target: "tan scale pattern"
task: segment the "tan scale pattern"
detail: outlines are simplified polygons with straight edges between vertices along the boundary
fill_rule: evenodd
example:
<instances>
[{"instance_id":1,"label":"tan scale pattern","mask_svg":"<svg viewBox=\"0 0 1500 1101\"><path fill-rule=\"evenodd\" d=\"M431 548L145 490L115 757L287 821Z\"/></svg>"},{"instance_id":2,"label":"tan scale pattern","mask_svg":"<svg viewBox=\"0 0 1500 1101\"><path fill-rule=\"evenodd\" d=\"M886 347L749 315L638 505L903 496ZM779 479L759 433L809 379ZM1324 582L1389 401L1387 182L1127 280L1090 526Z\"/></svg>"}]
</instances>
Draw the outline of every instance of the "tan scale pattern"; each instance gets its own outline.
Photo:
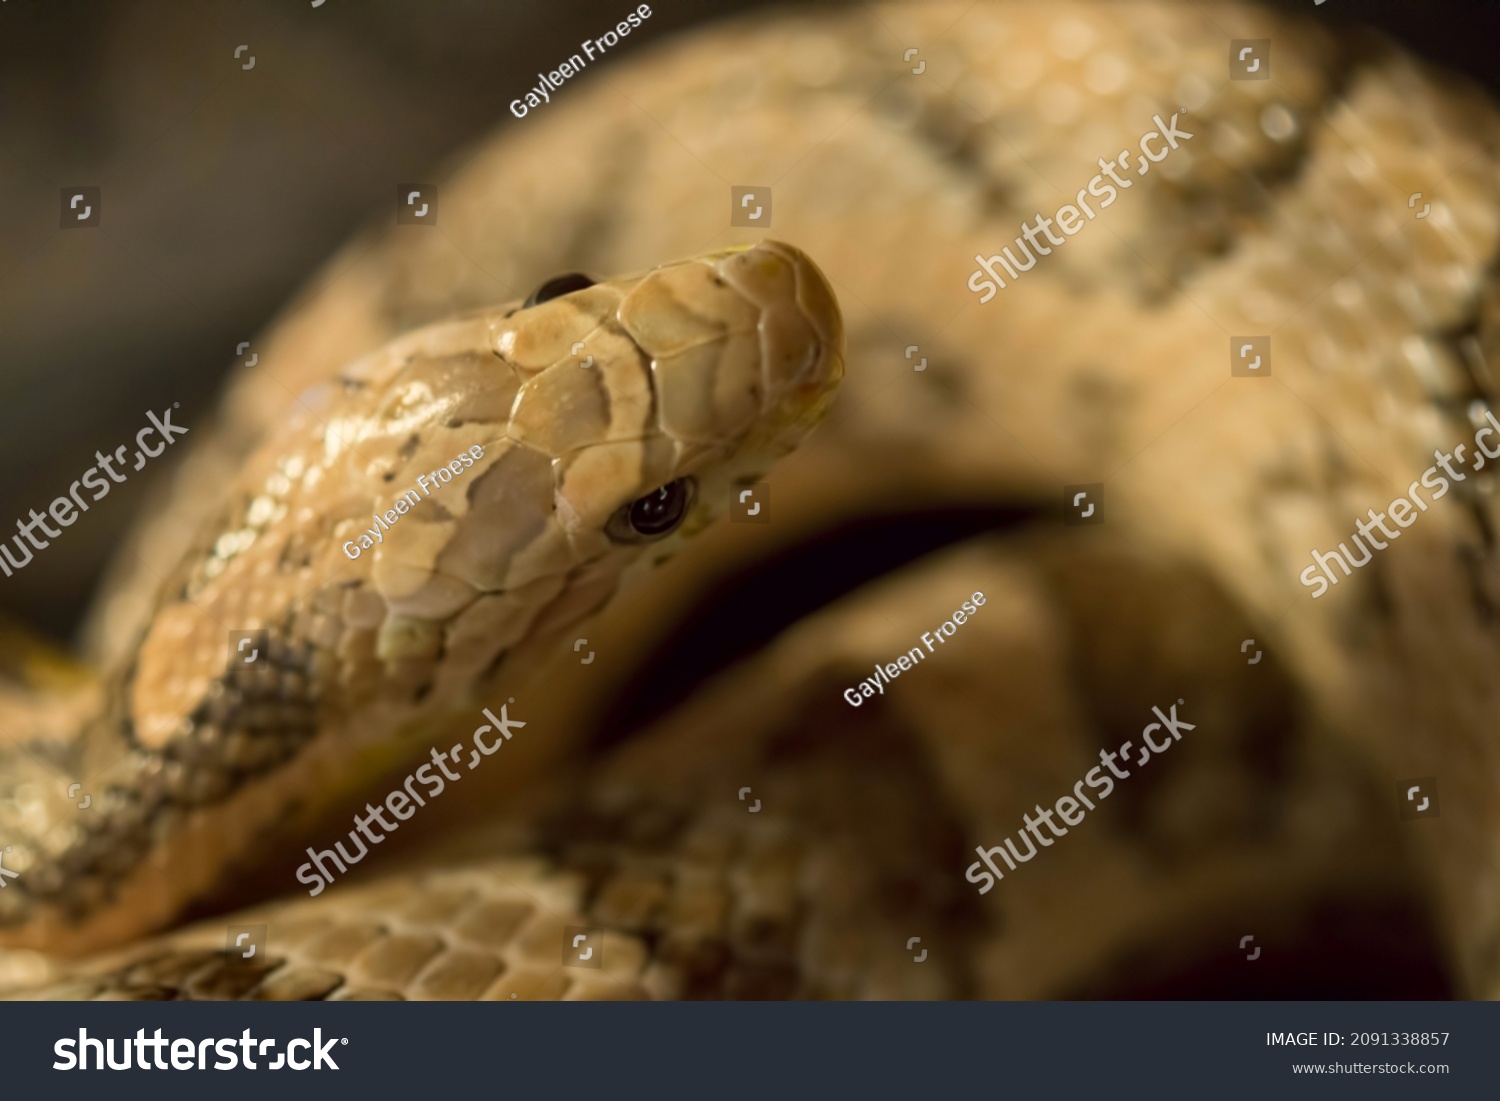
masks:
<instances>
[{"instance_id":1,"label":"tan scale pattern","mask_svg":"<svg viewBox=\"0 0 1500 1101\"><path fill-rule=\"evenodd\" d=\"M577 914L578 880L551 874L534 862L494 862L481 868L423 876L415 892L405 883L350 888L331 915L313 899L268 908L261 916L271 929L266 962L243 961L224 951L222 923L182 932L149 957L83 976L38 996L75 997L289 1000L454 999L512 1000L542 996L579 998L630 991L639 976L643 955L626 936L611 936L602 947L605 969L560 968L561 925L585 923Z\"/></svg>"},{"instance_id":2,"label":"tan scale pattern","mask_svg":"<svg viewBox=\"0 0 1500 1101\"><path fill-rule=\"evenodd\" d=\"M399 743L401 732L474 699L477 682L495 675L508 650L489 637L451 663L443 646L449 629L472 639L475 625L458 618L483 597L497 598L478 618L504 613L511 643L545 653L563 630L605 604L648 541L609 527L636 499L680 478L705 487L698 497L686 492L679 529L704 527L726 502L728 482L780 459L819 421L842 372L838 308L826 291L809 306L797 298L823 278L797 249L770 243L667 264L530 307L503 307L418 331L367 357L338 380L341 396L315 395L249 462L176 570L187 582L167 584L135 654L109 675L105 710L52 739L80 779L101 792L99 813L81 820L71 800L43 780L35 751L12 751L0 787L0 815L24 878L0 898L0 944L72 953L106 946L159 926L223 882L279 829L289 834L416 749ZM702 435L676 436L666 410L679 400L715 412L721 399L716 374L743 370L742 356L725 350L734 334L780 323L753 295L798 315L802 327L784 337L797 366ZM597 394L596 369L561 353L569 338L600 323L618 327L628 363L649 378L649 417L636 438L621 441L604 420L589 423L578 395ZM713 302L695 302L694 364L652 351L685 310L681 295L714 285ZM546 440L510 438L512 415L534 424L533 403L574 431L549 452ZM261 631L269 667L243 671L228 636L235 630ZM781 293L762 294L765 269L782 270ZM681 531L655 541L654 558L670 557Z\"/></svg>"}]
</instances>

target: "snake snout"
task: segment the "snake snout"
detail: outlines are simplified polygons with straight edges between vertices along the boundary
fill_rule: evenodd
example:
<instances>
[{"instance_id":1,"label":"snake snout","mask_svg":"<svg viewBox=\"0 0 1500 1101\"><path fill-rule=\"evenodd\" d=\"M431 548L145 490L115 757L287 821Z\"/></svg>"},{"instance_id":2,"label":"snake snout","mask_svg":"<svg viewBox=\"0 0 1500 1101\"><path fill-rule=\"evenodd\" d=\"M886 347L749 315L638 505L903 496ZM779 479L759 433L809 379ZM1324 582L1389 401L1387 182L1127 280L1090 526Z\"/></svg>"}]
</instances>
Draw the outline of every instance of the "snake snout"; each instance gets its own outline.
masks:
<instances>
[{"instance_id":1,"label":"snake snout","mask_svg":"<svg viewBox=\"0 0 1500 1101\"><path fill-rule=\"evenodd\" d=\"M843 374L844 327L836 297L826 277L806 253L790 244L768 239L748 249L733 250L715 258L720 275L761 309L759 333L768 409L791 398L794 404L809 404L821 413L822 399L836 387Z\"/></svg>"},{"instance_id":2,"label":"snake snout","mask_svg":"<svg viewBox=\"0 0 1500 1101\"><path fill-rule=\"evenodd\" d=\"M682 454L702 451L775 457L792 450L825 411L843 371L843 323L830 283L802 251L781 242L765 241L755 245L719 251L656 269L632 284L616 312L618 323L650 363L659 430L677 442Z\"/></svg>"}]
</instances>

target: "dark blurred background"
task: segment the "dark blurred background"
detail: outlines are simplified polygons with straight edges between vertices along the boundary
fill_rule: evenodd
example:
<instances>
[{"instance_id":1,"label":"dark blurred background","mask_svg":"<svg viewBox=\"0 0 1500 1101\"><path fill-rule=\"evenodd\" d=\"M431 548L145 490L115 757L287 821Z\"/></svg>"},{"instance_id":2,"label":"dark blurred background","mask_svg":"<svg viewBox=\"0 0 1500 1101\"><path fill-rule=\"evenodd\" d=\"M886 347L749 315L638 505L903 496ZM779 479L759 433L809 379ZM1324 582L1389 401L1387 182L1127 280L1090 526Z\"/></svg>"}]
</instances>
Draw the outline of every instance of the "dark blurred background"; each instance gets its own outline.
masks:
<instances>
[{"instance_id":1,"label":"dark blurred background","mask_svg":"<svg viewBox=\"0 0 1500 1101\"><path fill-rule=\"evenodd\" d=\"M635 4L576 0L328 0L315 9L309 0L5 0L0 5L0 471L0 537L32 507L42 511L94 462L94 452L132 442L148 411L181 403L173 421L194 430L208 425L215 395L241 341L253 340L307 277L361 225L393 217L394 184L436 179L439 166L496 126L519 125L505 106L536 83L535 74ZM171 451L122 484L14 578L0 578L0 609L61 641L69 639L151 480L169 470ZM1432 61L1466 74L1500 97L1493 43L1500 41L1500 5L1491 0L1303 0L1276 4L1337 25L1378 27ZM614 63L637 57L684 27L759 5L748 0L658 0L647 32L616 49ZM102 224L96 231L59 230L61 188L102 186Z\"/></svg>"}]
</instances>

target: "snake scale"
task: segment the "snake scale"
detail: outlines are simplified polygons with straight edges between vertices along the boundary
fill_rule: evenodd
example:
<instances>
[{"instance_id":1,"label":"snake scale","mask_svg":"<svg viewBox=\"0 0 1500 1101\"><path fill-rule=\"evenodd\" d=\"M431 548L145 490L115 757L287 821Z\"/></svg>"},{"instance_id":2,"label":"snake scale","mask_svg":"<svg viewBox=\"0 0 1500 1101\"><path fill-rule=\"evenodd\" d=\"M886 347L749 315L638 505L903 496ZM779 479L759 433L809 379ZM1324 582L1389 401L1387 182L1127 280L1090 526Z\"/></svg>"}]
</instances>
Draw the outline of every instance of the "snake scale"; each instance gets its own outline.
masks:
<instances>
[{"instance_id":1,"label":"snake scale","mask_svg":"<svg viewBox=\"0 0 1500 1101\"><path fill-rule=\"evenodd\" d=\"M1380 42L1235 2L1027 3L978 0L767 13L622 54L477 147L443 182L439 225L375 229L350 245L281 317L119 561L92 621L101 685L67 689L35 677L7 691L2 820L22 877L0 896L3 979L14 996L141 998L1061 997L1167 971L1253 923L1271 941L1336 894L1380 912L1416 901L1457 992L1500 995L1500 743L1491 735L1500 595L1490 474L1465 479L1359 573L1316 601L1297 580L1313 549L1331 547L1485 421L1500 360L1500 116L1484 97ZM744 602L746 653L624 739L600 739L611 708L726 585L795 550L897 515L1006 518L950 533L882 575L859 562L879 540L844 539L830 599L793 609L762 639ZM1197 729L1188 744L1124 785L1107 811L982 897L962 877L976 845L989 846L1174 700ZM305 846L325 847L433 747L459 741L501 703L527 724L506 749L317 898L291 893ZM971 271L1170 115L1190 137L1079 232L982 303ZM856 709L841 695L981 590L987 603L940 652ZM411 483L475 446L484 454L354 560L340 548ZM269 631L273 678L227 676L225 634L243 626ZM1104 524L1064 528L1052 503L1076 484L1104 484ZM1440 820L1398 820L1397 781L1435 775L1442 785ZM771 485L769 524L706 523L760 479ZM773 190L770 228L731 227L731 187ZM1270 377L1231 376L1231 339L1270 336ZM1268 79L1231 80L1232 41L1270 40ZM226 924L265 924L268 951L248 964L224 950ZM600 967L564 966L567 928L598 936ZM97 810L74 810L57 778L74 768L103 794ZM640 524L682 523L662 544L641 543ZM570 644L584 634L599 660L580 665Z\"/></svg>"}]
</instances>

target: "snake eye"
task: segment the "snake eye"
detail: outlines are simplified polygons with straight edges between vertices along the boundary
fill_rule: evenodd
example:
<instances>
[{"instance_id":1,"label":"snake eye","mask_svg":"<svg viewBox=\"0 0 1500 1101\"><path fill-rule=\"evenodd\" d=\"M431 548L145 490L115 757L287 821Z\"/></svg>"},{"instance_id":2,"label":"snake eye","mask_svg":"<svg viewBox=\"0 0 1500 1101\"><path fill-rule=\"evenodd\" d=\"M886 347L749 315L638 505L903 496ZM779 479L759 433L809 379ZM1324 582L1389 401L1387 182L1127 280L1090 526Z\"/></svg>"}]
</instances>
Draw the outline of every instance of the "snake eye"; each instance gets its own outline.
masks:
<instances>
[{"instance_id":1,"label":"snake eye","mask_svg":"<svg viewBox=\"0 0 1500 1101\"><path fill-rule=\"evenodd\" d=\"M641 543L661 538L676 529L688 513L696 494L696 484L693 478L679 478L625 505L612 516L605 529L610 538L619 543Z\"/></svg>"},{"instance_id":2,"label":"snake eye","mask_svg":"<svg viewBox=\"0 0 1500 1101\"><path fill-rule=\"evenodd\" d=\"M523 308L529 308L569 293L595 285L595 281L582 273L569 273L551 278L538 287L525 301Z\"/></svg>"}]
</instances>

